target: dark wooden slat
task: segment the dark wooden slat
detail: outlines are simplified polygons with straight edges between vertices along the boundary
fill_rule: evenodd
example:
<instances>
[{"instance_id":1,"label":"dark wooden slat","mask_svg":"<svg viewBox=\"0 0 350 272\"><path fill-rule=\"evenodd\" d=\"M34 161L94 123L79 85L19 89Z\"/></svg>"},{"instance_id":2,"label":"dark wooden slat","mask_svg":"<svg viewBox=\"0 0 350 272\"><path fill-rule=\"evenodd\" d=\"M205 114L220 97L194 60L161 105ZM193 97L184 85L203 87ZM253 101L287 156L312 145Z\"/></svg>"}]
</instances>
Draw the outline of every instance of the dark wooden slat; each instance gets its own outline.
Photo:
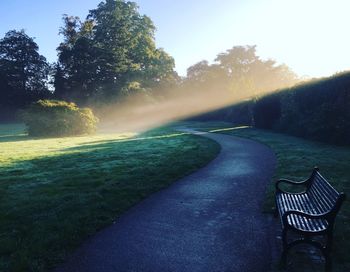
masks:
<instances>
[{"instance_id":1,"label":"dark wooden slat","mask_svg":"<svg viewBox=\"0 0 350 272\"><path fill-rule=\"evenodd\" d=\"M307 197L304 198L303 195L296 195L296 197L299 202L300 203L303 210L309 213L314 214L314 212L312 206L310 205L311 203L307 201ZM310 220L305 218L306 223L308 226L309 230L317 230L321 228L321 226L317 223L320 223L316 220Z\"/></svg>"},{"instance_id":2,"label":"dark wooden slat","mask_svg":"<svg viewBox=\"0 0 350 272\"><path fill-rule=\"evenodd\" d=\"M315 180L312 185L319 193L319 194L324 196L331 201L333 201L339 196L336 194L331 190L330 190L328 185L326 184L321 180Z\"/></svg>"},{"instance_id":3,"label":"dark wooden slat","mask_svg":"<svg viewBox=\"0 0 350 272\"><path fill-rule=\"evenodd\" d=\"M283 194L283 196L285 207L286 208L285 211L292 210L293 208L288 198L288 194ZM296 221L295 223L293 218L289 216L287 219L288 222L292 225L296 225Z\"/></svg>"},{"instance_id":4,"label":"dark wooden slat","mask_svg":"<svg viewBox=\"0 0 350 272\"><path fill-rule=\"evenodd\" d=\"M320 196L316 193L312 187L308 192L310 200L313 202L315 207L319 207L318 208L321 214L322 213L326 211L330 210L330 205L329 207L328 203L322 202Z\"/></svg>"},{"instance_id":5,"label":"dark wooden slat","mask_svg":"<svg viewBox=\"0 0 350 272\"><path fill-rule=\"evenodd\" d=\"M334 203L339 196L339 193L326 181L321 177L319 176L317 176L314 181L314 186L318 189L320 194L322 194L322 195L333 203Z\"/></svg>"},{"instance_id":6,"label":"dark wooden slat","mask_svg":"<svg viewBox=\"0 0 350 272\"><path fill-rule=\"evenodd\" d=\"M339 196L339 192L323 177L318 171L316 177L316 178L321 179L326 186L328 190L330 190L337 196Z\"/></svg>"},{"instance_id":7,"label":"dark wooden slat","mask_svg":"<svg viewBox=\"0 0 350 272\"><path fill-rule=\"evenodd\" d=\"M323 191L323 186L312 186L308 193L302 194L286 194L282 193L278 195L277 203L282 216L287 210L297 210L302 211L313 214L319 214L331 210L334 203L327 196L327 192ZM297 228L301 230L310 231L319 231L324 230L327 226L327 221L320 219L309 219L305 217L297 215L288 216L288 223Z\"/></svg>"},{"instance_id":8,"label":"dark wooden slat","mask_svg":"<svg viewBox=\"0 0 350 272\"><path fill-rule=\"evenodd\" d=\"M290 205L291 205L292 209L297 210L301 210L298 207L297 203L294 201L293 196L294 195L287 195L288 200ZM293 218L296 225L298 228L302 228L303 226L303 224L301 220L299 220L299 217L293 215L289 216L292 220Z\"/></svg>"},{"instance_id":9,"label":"dark wooden slat","mask_svg":"<svg viewBox=\"0 0 350 272\"><path fill-rule=\"evenodd\" d=\"M316 203L317 204L321 207L323 212L326 212L330 210L334 204L326 198L322 196L322 195L319 190L315 187L311 187L309 190L310 196L315 199L314 200Z\"/></svg>"},{"instance_id":10,"label":"dark wooden slat","mask_svg":"<svg viewBox=\"0 0 350 272\"><path fill-rule=\"evenodd\" d=\"M278 201L281 210L283 210L282 215L285 211L292 210L298 210L303 211L314 214L317 214L317 210L320 214L322 212L319 206L313 204L310 198L307 194L298 194L294 195L290 194L280 194ZM324 230L326 225L323 220L315 219L308 219L304 217L300 216L294 216L288 216L288 222L292 225L302 230L311 231Z\"/></svg>"}]
</instances>

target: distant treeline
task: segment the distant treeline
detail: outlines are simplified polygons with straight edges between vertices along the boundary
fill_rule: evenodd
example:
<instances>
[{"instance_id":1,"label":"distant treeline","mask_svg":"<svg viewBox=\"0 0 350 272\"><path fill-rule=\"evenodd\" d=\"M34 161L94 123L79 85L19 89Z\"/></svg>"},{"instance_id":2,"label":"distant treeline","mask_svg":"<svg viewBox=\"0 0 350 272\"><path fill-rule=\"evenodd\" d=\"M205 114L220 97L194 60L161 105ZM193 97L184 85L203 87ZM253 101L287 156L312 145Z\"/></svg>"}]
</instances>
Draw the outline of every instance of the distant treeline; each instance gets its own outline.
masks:
<instances>
[{"instance_id":1,"label":"distant treeline","mask_svg":"<svg viewBox=\"0 0 350 272\"><path fill-rule=\"evenodd\" d=\"M190 97L194 93L203 95L202 100L209 105L211 101L204 94L210 93L216 95L219 90L231 100L223 104L229 104L233 100L238 100L259 93L295 84L299 79L287 66L270 59L262 60L256 53L256 46L236 46L218 55L214 62L201 61L188 68L186 77L181 77L176 73L174 59L161 48L157 48L154 35L156 29L152 21L148 16L140 14L136 3L123 0L104 0L94 9L90 10L85 19L67 15L63 15L63 24L59 31L63 40L57 47L58 60L54 63L48 63L45 57L40 55L38 46L33 38L28 36L24 30L9 30L0 41L0 121L13 121L17 111L40 99L56 99L74 102L80 106L91 106L94 110L103 109L106 105L118 108L126 99L130 100L136 97L144 103L163 102L170 99L176 95Z\"/></svg>"},{"instance_id":2,"label":"distant treeline","mask_svg":"<svg viewBox=\"0 0 350 272\"><path fill-rule=\"evenodd\" d=\"M222 120L244 125L251 125L257 128L264 129L269 129L280 132L309 139L333 144L344 145L350 145L350 72L345 72L331 77L300 84L293 87L280 90L271 94L267 95L216 111L196 117L197 120Z\"/></svg>"}]
</instances>

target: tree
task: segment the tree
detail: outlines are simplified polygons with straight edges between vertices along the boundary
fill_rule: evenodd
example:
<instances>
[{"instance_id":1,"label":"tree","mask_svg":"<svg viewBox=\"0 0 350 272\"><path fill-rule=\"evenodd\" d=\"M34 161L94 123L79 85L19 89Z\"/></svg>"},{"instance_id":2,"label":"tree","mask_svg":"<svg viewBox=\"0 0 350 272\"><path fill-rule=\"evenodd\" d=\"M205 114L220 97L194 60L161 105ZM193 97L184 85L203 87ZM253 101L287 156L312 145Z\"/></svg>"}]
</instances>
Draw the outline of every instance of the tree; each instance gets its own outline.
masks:
<instances>
[{"instance_id":1,"label":"tree","mask_svg":"<svg viewBox=\"0 0 350 272\"><path fill-rule=\"evenodd\" d=\"M206 81L209 71L210 73L211 68L208 62L209 61L203 60L191 66L187 69L187 77L190 81L191 80L198 82L202 82Z\"/></svg>"},{"instance_id":2,"label":"tree","mask_svg":"<svg viewBox=\"0 0 350 272\"><path fill-rule=\"evenodd\" d=\"M285 64L279 65L273 60L262 60L256 53L256 46L236 46L223 53L218 54L213 64L209 64L208 61L202 61L188 68L187 72L187 76L184 82L184 88L193 91L202 91L219 93L223 95L230 93L229 98L236 101L238 100L256 96L266 92L273 91L277 89L295 84L298 80L297 76Z\"/></svg>"},{"instance_id":3,"label":"tree","mask_svg":"<svg viewBox=\"0 0 350 272\"><path fill-rule=\"evenodd\" d=\"M63 19L64 25L60 32L65 38L58 48L59 58L59 80L65 80L64 91L56 90L60 93L68 94L70 98L78 102L86 103L91 99L110 100L121 95L122 90L127 90L130 84L134 86L138 85L143 89L155 89L165 82L176 81L176 75L174 68L174 60L164 50L156 48L154 38L155 28L150 18L144 15L140 15L136 3L119 0L109 0L100 3L96 9L91 10L84 23L79 18L65 15Z\"/></svg>"},{"instance_id":4,"label":"tree","mask_svg":"<svg viewBox=\"0 0 350 272\"><path fill-rule=\"evenodd\" d=\"M211 92L226 91L227 87L226 88L227 82L227 77L223 69L219 65L215 64L209 65L208 61L204 60L190 66L187 70L187 77L185 81L186 88L195 91L195 90L200 91L207 91Z\"/></svg>"},{"instance_id":5,"label":"tree","mask_svg":"<svg viewBox=\"0 0 350 272\"><path fill-rule=\"evenodd\" d=\"M270 59L266 60L262 60L256 53L256 46L235 46L224 53L220 53L215 60L224 71L229 80L230 84L229 88L231 91L240 95L258 95L265 92L274 90L295 84L298 80L297 76L291 71L289 67L283 64L279 65L273 60Z\"/></svg>"},{"instance_id":6,"label":"tree","mask_svg":"<svg viewBox=\"0 0 350 272\"><path fill-rule=\"evenodd\" d=\"M49 96L50 94L47 86L48 82L49 66L44 57L38 53L38 47L33 38L29 37L23 30L19 31L13 30L6 33L4 38L0 40L0 82L1 98L0 103L2 107L6 107L13 111L35 100Z\"/></svg>"},{"instance_id":7,"label":"tree","mask_svg":"<svg viewBox=\"0 0 350 272\"><path fill-rule=\"evenodd\" d=\"M92 76L94 70L91 70L91 66L95 63L94 55L91 51L93 49L85 27L78 17L63 15L64 26L60 30L60 34L64 36L64 40L57 49L59 53L59 59L56 65L54 78L55 94L56 97L62 99L71 99L77 101L85 101L91 94L93 88L89 85L93 80Z\"/></svg>"},{"instance_id":8,"label":"tree","mask_svg":"<svg viewBox=\"0 0 350 272\"><path fill-rule=\"evenodd\" d=\"M7 32L4 38L0 40L0 61L2 70L5 71L9 85L16 89L20 89L27 92L34 92L38 93L47 91L47 78L49 70L49 66L46 61L45 57L44 57L38 53L38 46L34 41L34 39L29 37L23 30L19 31L13 30L8 32Z\"/></svg>"}]
</instances>

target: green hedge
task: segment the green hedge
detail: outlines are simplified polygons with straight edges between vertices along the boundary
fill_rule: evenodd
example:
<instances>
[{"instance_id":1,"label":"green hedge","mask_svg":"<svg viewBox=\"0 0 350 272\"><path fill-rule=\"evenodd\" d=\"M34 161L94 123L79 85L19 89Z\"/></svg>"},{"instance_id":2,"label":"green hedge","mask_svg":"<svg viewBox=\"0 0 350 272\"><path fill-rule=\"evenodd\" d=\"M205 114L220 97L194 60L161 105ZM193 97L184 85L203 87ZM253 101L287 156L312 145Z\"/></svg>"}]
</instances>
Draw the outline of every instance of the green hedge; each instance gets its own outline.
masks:
<instances>
[{"instance_id":1,"label":"green hedge","mask_svg":"<svg viewBox=\"0 0 350 272\"><path fill-rule=\"evenodd\" d=\"M64 101L52 100L40 100L28 106L28 108L21 112L21 116L27 127L28 133L31 136L70 136L75 135L90 134L95 132L98 120L89 108L80 108L75 104Z\"/></svg>"},{"instance_id":2,"label":"green hedge","mask_svg":"<svg viewBox=\"0 0 350 272\"><path fill-rule=\"evenodd\" d=\"M340 145L350 145L350 72L338 74L331 77L300 84L291 88L280 90L268 95L263 96L253 100L247 101L216 111L196 117L197 120L214 120L227 121L237 124L253 125L258 128L265 129L271 129L280 132L313 140Z\"/></svg>"},{"instance_id":3,"label":"green hedge","mask_svg":"<svg viewBox=\"0 0 350 272\"><path fill-rule=\"evenodd\" d=\"M211 112L198 115L187 119L189 121L224 121L233 123L236 125L252 125L252 109L253 103L250 101L244 101L232 106L226 107L222 109L216 110Z\"/></svg>"},{"instance_id":4,"label":"green hedge","mask_svg":"<svg viewBox=\"0 0 350 272\"><path fill-rule=\"evenodd\" d=\"M342 145L350 145L350 73L343 73L332 77L310 82L280 91L276 93L259 98L253 106L253 114L256 127L260 128L271 129L281 132L313 140Z\"/></svg>"},{"instance_id":5,"label":"green hedge","mask_svg":"<svg viewBox=\"0 0 350 272\"><path fill-rule=\"evenodd\" d=\"M256 100L252 107L253 109L253 115L252 117L254 121L254 126L258 128L265 129L273 129L276 123L281 116L281 97L279 93L275 93L267 96L262 97Z\"/></svg>"}]
</instances>

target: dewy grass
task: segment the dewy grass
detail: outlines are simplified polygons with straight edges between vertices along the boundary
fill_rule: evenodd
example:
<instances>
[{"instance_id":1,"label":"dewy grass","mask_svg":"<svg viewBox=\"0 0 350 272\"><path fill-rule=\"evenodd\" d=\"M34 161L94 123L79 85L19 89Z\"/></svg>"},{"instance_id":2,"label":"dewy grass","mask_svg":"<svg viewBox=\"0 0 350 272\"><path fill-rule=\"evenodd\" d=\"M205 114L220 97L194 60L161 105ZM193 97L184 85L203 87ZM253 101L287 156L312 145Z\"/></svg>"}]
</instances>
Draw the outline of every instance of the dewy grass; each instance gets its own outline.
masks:
<instances>
[{"instance_id":1,"label":"dewy grass","mask_svg":"<svg viewBox=\"0 0 350 272\"><path fill-rule=\"evenodd\" d=\"M350 147L340 147L306 140L299 138L271 132L263 130L259 130L247 127L233 127L226 123L216 124L210 121L207 125L203 124L199 126L202 130L211 131L247 138L261 142L271 147L277 155L277 168L273 180L280 178L286 178L294 180L303 180L309 176L314 166L319 166L321 173L340 191L347 193L347 199L343 205L337 217L335 229L335 237L332 255L334 266L334 271L350 271L350 259L349 257L350 245L350 169L349 165L350 159ZM264 210L270 213L274 208L274 182L271 182L268 188Z\"/></svg>"},{"instance_id":2,"label":"dewy grass","mask_svg":"<svg viewBox=\"0 0 350 272\"><path fill-rule=\"evenodd\" d=\"M129 134L110 134L91 136L41 139L29 138L23 133L23 127L19 125L1 125L0 130L0 271L46 271L60 262L86 238L105 226L114 222L121 214L147 196L167 186L176 180L202 167L217 155L220 148L218 144L208 139L178 132L168 128L162 128L141 135Z\"/></svg>"}]
</instances>

